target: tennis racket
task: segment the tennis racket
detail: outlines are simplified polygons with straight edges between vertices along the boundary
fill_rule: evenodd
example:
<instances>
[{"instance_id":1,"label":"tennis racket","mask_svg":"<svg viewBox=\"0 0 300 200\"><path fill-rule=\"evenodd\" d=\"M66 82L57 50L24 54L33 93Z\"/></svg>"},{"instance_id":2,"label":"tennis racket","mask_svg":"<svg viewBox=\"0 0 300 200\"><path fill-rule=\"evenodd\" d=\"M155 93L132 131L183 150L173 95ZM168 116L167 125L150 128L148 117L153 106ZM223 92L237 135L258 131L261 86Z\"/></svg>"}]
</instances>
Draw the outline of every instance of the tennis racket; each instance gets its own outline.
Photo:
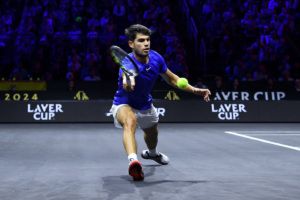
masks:
<instances>
[{"instance_id":1,"label":"tennis racket","mask_svg":"<svg viewBox=\"0 0 300 200\"><path fill-rule=\"evenodd\" d=\"M138 74L138 67L133 58L128 55L124 50L117 46L114 45L110 47L110 52L113 60L122 70L124 74L128 77L137 76Z\"/></svg>"}]
</instances>

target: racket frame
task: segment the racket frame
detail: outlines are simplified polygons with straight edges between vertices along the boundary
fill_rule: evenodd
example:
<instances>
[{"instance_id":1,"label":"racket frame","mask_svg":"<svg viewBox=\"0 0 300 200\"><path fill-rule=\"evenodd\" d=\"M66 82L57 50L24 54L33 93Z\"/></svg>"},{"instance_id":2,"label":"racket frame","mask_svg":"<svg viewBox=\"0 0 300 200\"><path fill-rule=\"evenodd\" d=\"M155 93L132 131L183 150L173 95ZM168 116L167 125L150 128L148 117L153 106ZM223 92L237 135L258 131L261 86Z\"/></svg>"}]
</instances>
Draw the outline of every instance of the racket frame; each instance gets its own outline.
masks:
<instances>
[{"instance_id":1,"label":"racket frame","mask_svg":"<svg viewBox=\"0 0 300 200\"><path fill-rule=\"evenodd\" d=\"M138 74L139 69L137 64L135 62L132 57L128 55L128 53L118 46L114 45L110 47L110 53L114 61L122 70L124 74L128 77L133 76L137 76ZM114 55L114 51L118 51L120 53L124 55L124 59L125 57L130 60L130 62L134 65L135 71L136 72L129 71L126 67L122 65L120 61L118 61L118 59L116 55Z\"/></svg>"}]
</instances>

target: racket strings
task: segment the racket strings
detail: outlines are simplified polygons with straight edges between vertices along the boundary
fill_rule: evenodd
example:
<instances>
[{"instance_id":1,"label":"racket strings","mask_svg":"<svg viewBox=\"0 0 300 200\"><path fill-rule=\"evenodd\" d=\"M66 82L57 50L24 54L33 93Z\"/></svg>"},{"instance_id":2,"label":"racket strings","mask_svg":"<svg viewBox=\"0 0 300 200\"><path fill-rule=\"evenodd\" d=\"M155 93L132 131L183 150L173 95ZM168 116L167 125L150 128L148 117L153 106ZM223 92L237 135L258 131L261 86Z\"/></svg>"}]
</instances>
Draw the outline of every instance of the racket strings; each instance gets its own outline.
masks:
<instances>
[{"instance_id":1,"label":"racket strings","mask_svg":"<svg viewBox=\"0 0 300 200\"><path fill-rule=\"evenodd\" d=\"M138 68L136 64L130 56L123 50L120 47L116 46L112 46L110 49L112 58L115 63L119 65L119 66L127 76L137 76L138 72ZM127 69L126 66L127 63L129 63L133 64L134 68L135 69Z\"/></svg>"}]
</instances>

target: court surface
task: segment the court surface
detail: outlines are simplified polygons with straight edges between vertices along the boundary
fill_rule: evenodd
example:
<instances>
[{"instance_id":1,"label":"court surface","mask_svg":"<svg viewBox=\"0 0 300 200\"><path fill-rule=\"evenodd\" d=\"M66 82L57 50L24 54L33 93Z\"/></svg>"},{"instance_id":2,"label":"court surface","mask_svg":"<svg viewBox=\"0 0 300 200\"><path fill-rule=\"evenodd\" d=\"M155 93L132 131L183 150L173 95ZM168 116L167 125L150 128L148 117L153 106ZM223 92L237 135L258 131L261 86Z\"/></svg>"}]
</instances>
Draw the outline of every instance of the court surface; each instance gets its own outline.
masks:
<instances>
[{"instance_id":1,"label":"court surface","mask_svg":"<svg viewBox=\"0 0 300 200\"><path fill-rule=\"evenodd\" d=\"M171 161L168 166L160 166L149 160L145 161L141 159L145 174L145 180L141 182L133 182L127 171L128 166L127 157L123 150L121 130L114 128L112 124L0 124L0 200L7 200L94 200L131 199L158 200L162 199L181 200L186 199L221 200L298 200L300 196L300 124L251 124L200 124L177 124L160 124L159 150L168 155ZM145 148L142 131L138 130L137 135L139 153Z\"/></svg>"}]
</instances>

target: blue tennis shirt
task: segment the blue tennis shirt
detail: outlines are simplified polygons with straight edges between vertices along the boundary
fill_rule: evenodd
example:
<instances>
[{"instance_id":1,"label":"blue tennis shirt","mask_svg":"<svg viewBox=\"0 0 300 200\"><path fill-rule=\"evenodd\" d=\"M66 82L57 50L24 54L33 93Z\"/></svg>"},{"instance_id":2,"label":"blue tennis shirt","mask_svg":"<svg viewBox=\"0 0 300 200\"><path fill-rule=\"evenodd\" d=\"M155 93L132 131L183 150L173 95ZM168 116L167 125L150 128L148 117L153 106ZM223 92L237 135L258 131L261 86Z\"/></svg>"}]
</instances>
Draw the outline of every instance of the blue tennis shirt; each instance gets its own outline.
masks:
<instances>
[{"instance_id":1,"label":"blue tennis shirt","mask_svg":"<svg viewBox=\"0 0 300 200\"><path fill-rule=\"evenodd\" d=\"M142 110L146 110L151 108L152 100L151 92L156 81L159 75L167 71L167 66L162 56L158 52L151 50L149 52L149 62L146 64L140 62L134 57L133 53L128 54L130 55L138 66L139 72L138 76L135 77L135 82L136 84L134 89L131 93L123 89L122 76L122 71L121 68L119 72L118 83L118 89L115 94L113 102L114 105L127 104L135 109ZM128 69L134 68L133 64L126 62L125 66L126 65L133 65L131 66L126 66L127 70Z\"/></svg>"}]
</instances>

